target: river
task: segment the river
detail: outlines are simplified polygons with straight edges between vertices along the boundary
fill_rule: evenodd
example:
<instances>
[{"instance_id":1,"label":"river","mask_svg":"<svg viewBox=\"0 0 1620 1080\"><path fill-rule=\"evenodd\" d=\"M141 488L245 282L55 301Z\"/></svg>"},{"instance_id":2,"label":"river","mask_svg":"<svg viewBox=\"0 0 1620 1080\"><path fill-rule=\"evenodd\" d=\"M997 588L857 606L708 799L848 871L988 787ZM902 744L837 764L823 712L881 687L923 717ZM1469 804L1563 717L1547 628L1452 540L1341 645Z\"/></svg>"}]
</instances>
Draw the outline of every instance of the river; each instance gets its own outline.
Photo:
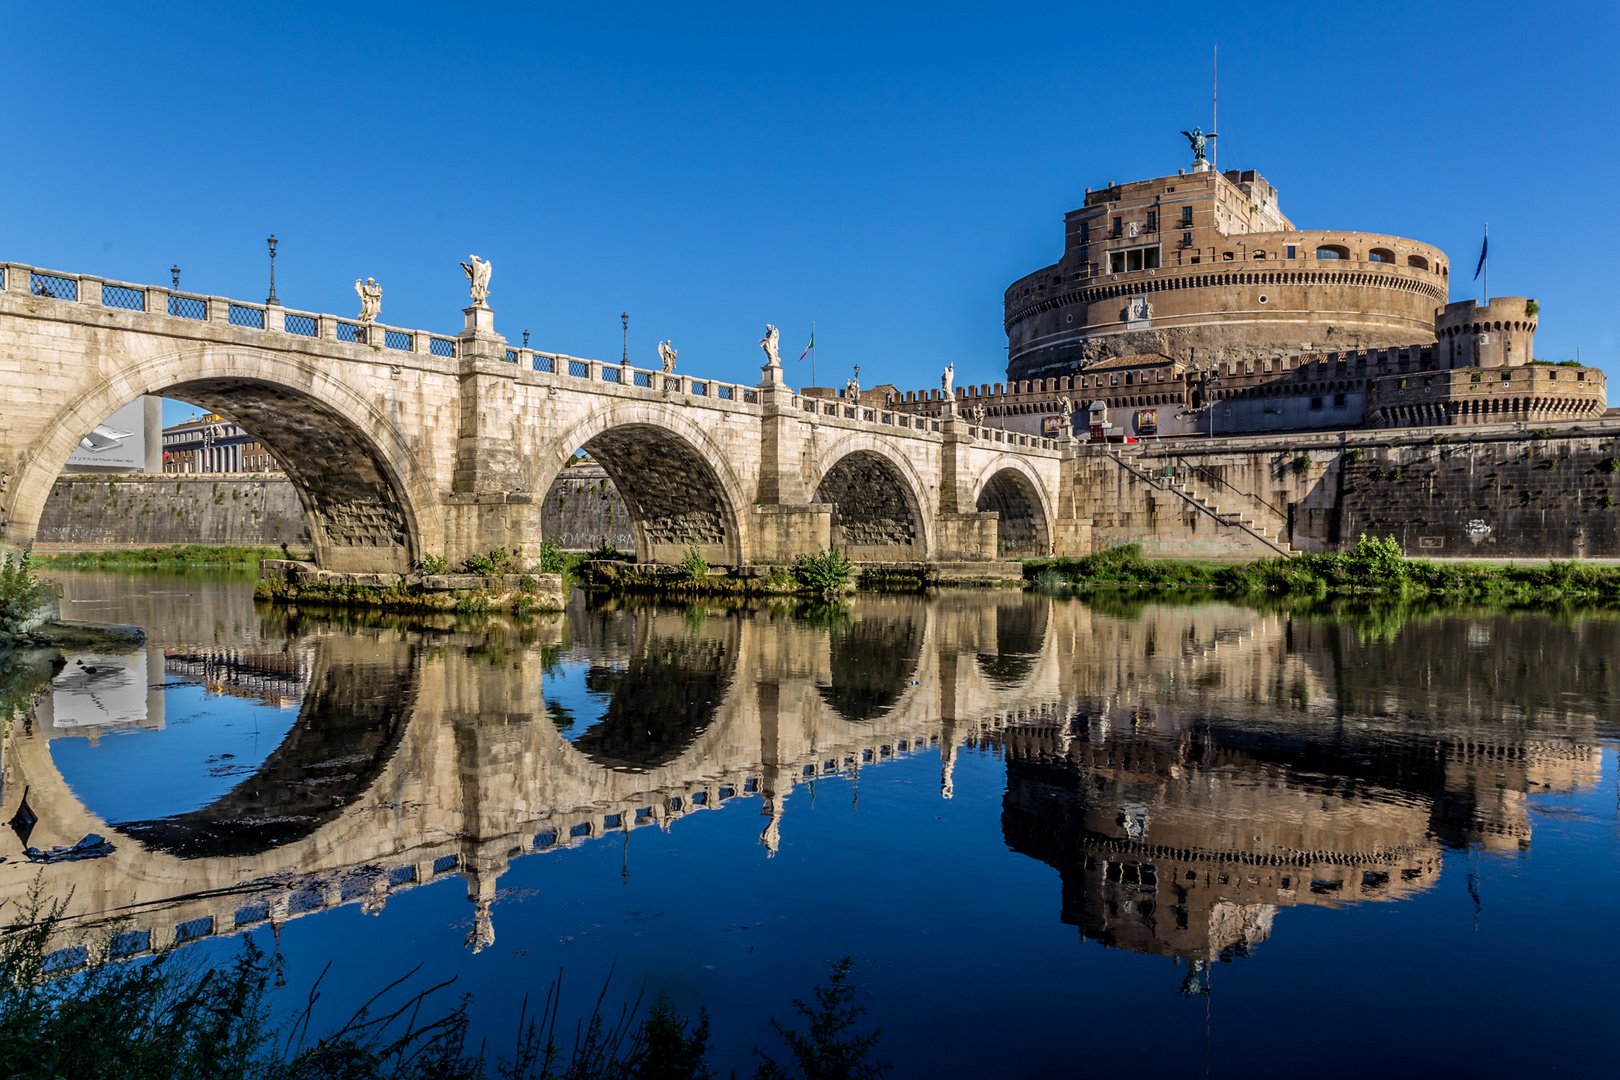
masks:
<instances>
[{"instance_id":1,"label":"river","mask_svg":"<svg viewBox=\"0 0 1620 1080\"><path fill-rule=\"evenodd\" d=\"M1620 620L1613 615L1442 611L1329 618L1242 607L964 591L929 597L862 595L846 607L586 602L539 620L347 616L255 606L248 577L55 571L66 617L142 625L150 644L134 656L71 655L30 721L15 725L4 748L4 817L26 796L38 823L0 831L0 894L12 912L39 873L78 933L118 928L136 955L178 940L201 956L228 959L249 934L284 964L283 1008L298 1009L324 968L322 1014L331 1021L405 971L474 995L475 1037L506 1047L523 1000L562 974L566 1014L587 1013L609 975L608 1002L667 995L683 1012L710 1011L717 1066L748 1069L750 1047L781 1051L769 1029L846 954L895 1075L1070 1075L1086 1072L1470 1076L1612 1067L1620 880ZM20 855L28 845L70 844L95 831L114 841L110 856L37 869Z\"/></svg>"}]
</instances>

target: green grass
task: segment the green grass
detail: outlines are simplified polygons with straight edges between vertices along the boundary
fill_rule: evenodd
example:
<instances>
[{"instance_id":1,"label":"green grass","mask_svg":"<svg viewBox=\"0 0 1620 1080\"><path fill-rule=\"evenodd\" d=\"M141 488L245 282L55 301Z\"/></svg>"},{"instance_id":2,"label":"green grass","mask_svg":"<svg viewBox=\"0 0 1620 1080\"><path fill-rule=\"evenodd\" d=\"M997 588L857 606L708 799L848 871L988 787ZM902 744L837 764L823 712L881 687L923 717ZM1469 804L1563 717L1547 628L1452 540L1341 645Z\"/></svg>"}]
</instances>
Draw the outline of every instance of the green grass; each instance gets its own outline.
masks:
<instances>
[{"instance_id":1,"label":"green grass","mask_svg":"<svg viewBox=\"0 0 1620 1080\"><path fill-rule=\"evenodd\" d=\"M1558 603L1614 603L1620 600L1620 567L1564 561L1535 566L1482 563L1441 563L1406 558L1393 538L1363 538L1350 552L1311 553L1233 564L1145 559L1139 545L1128 545L1082 558L1033 561L1025 565L1025 576L1035 588L1047 591L1084 590L1124 587L1160 590L1199 589L1230 597L1315 599L1412 600L1519 605Z\"/></svg>"},{"instance_id":2,"label":"green grass","mask_svg":"<svg viewBox=\"0 0 1620 1080\"><path fill-rule=\"evenodd\" d=\"M307 560L312 557L308 550L291 549L285 553L280 547L258 546L219 546L191 544L139 549L123 549L33 556L35 566L57 568L163 568L256 566L261 559L282 559L287 558Z\"/></svg>"}]
</instances>

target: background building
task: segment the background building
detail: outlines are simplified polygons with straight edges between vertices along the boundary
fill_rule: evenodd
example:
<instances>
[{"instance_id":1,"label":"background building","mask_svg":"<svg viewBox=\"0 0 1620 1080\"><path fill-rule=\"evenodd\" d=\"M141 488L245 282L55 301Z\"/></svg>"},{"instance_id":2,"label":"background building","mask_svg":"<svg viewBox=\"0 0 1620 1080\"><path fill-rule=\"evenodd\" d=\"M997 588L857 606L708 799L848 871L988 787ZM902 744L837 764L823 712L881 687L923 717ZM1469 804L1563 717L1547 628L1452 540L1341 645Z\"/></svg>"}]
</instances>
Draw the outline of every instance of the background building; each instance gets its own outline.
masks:
<instances>
[{"instance_id":1,"label":"background building","mask_svg":"<svg viewBox=\"0 0 1620 1080\"><path fill-rule=\"evenodd\" d=\"M163 430L163 471L167 473L229 473L281 471L269 450L236 424L216 414L207 415Z\"/></svg>"}]
</instances>

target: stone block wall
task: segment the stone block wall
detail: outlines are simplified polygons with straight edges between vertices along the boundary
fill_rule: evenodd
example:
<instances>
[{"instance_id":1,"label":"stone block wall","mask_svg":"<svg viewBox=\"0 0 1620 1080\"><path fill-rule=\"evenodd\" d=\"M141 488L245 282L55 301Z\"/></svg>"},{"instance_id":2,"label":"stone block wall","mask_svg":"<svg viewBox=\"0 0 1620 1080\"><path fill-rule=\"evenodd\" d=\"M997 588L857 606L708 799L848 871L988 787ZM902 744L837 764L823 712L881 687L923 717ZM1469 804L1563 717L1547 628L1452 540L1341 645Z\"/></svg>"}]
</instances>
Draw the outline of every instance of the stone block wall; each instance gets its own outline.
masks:
<instances>
[{"instance_id":1,"label":"stone block wall","mask_svg":"<svg viewBox=\"0 0 1620 1080\"><path fill-rule=\"evenodd\" d=\"M542 535L553 538L566 551L587 551L607 543L624 552L635 552L635 539L630 513L621 494L600 466L591 465L565 468L553 482L545 497L541 517Z\"/></svg>"},{"instance_id":2,"label":"stone block wall","mask_svg":"<svg viewBox=\"0 0 1620 1080\"><path fill-rule=\"evenodd\" d=\"M294 488L284 476L256 474L206 474L187 476L168 474L111 475L64 475L57 480L47 499L36 542L39 546L138 547L184 544L309 546L311 539L306 515Z\"/></svg>"}]
</instances>

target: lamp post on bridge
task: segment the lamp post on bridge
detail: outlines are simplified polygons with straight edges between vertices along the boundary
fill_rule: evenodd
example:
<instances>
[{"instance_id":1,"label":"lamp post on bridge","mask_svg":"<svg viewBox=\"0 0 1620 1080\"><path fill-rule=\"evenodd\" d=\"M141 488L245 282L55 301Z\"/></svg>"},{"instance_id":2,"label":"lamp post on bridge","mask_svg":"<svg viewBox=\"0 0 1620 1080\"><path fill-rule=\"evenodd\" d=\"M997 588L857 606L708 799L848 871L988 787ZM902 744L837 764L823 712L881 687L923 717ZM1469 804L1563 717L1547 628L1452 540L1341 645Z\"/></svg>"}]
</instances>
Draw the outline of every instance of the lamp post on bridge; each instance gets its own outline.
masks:
<instances>
[{"instance_id":1,"label":"lamp post on bridge","mask_svg":"<svg viewBox=\"0 0 1620 1080\"><path fill-rule=\"evenodd\" d=\"M623 348L621 362L621 366L628 365L628 359L627 335L628 331L628 314L626 312L621 314L621 318L623 326Z\"/></svg>"},{"instance_id":2,"label":"lamp post on bridge","mask_svg":"<svg viewBox=\"0 0 1620 1080\"><path fill-rule=\"evenodd\" d=\"M172 284L174 289L178 290L180 283L180 276L181 270L176 263L171 268Z\"/></svg>"},{"instance_id":3,"label":"lamp post on bridge","mask_svg":"<svg viewBox=\"0 0 1620 1080\"><path fill-rule=\"evenodd\" d=\"M267 240L270 262L270 285L269 294L266 302L266 306L280 306L276 293L274 278L274 260L276 256L277 240L273 233Z\"/></svg>"}]
</instances>

